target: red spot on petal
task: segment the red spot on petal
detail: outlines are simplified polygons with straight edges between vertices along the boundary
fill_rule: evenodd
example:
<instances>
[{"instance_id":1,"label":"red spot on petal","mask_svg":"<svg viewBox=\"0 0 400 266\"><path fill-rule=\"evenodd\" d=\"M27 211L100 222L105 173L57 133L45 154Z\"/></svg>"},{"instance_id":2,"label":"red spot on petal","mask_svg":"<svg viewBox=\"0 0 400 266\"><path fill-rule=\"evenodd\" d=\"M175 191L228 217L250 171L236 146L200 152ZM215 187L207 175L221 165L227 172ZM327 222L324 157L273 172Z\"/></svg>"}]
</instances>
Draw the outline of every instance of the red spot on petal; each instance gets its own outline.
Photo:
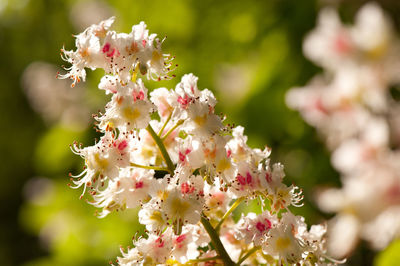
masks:
<instances>
[{"instance_id":1,"label":"red spot on petal","mask_svg":"<svg viewBox=\"0 0 400 266\"><path fill-rule=\"evenodd\" d=\"M181 186L181 193L184 194L190 194L194 192L195 188L189 184L187 183L183 183Z\"/></svg>"},{"instance_id":2,"label":"red spot on petal","mask_svg":"<svg viewBox=\"0 0 400 266\"><path fill-rule=\"evenodd\" d=\"M247 184L251 184L252 182L252 177L249 172L247 172L246 177Z\"/></svg>"},{"instance_id":3,"label":"red spot on petal","mask_svg":"<svg viewBox=\"0 0 400 266\"><path fill-rule=\"evenodd\" d=\"M118 145L118 150L123 151L128 145L127 141L125 140L121 141Z\"/></svg>"},{"instance_id":4,"label":"red spot on petal","mask_svg":"<svg viewBox=\"0 0 400 266\"><path fill-rule=\"evenodd\" d=\"M144 184L141 180L139 183L138 181L135 185L135 189L139 189L144 187Z\"/></svg>"},{"instance_id":5,"label":"red spot on petal","mask_svg":"<svg viewBox=\"0 0 400 266\"><path fill-rule=\"evenodd\" d=\"M187 235L183 234L181 235L176 238L176 242L179 243L183 242L186 238L186 236Z\"/></svg>"},{"instance_id":6,"label":"red spot on petal","mask_svg":"<svg viewBox=\"0 0 400 266\"><path fill-rule=\"evenodd\" d=\"M257 222L256 226L257 230L261 233L265 231L266 229L266 225L260 222Z\"/></svg>"},{"instance_id":7,"label":"red spot on petal","mask_svg":"<svg viewBox=\"0 0 400 266\"><path fill-rule=\"evenodd\" d=\"M340 32L336 37L334 41L334 45L333 45L336 52L337 52L340 54L345 54L350 52L352 48L352 46L351 41L349 37L345 32Z\"/></svg>"},{"instance_id":8,"label":"red spot on petal","mask_svg":"<svg viewBox=\"0 0 400 266\"><path fill-rule=\"evenodd\" d=\"M272 179L270 173L266 173L265 178L268 183L272 182Z\"/></svg>"},{"instance_id":9,"label":"red spot on petal","mask_svg":"<svg viewBox=\"0 0 400 266\"><path fill-rule=\"evenodd\" d=\"M182 108L186 108L189 103L189 99L188 95L185 94L185 97L183 97L179 96L177 100L180 104L181 104Z\"/></svg>"},{"instance_id":10,"label":"red spot on petal","mask_svg":"<svg viewBox=\"0 0 400 266\"><path fill-rule=\"evenodd\" d=\"M157 238L155 242L156 246L156 247L161 248L164 246L164 242L160 236L159 238Z\"/></svg>"},{"instance_id":11,"label":"red spot on petal","mask_svg":"<svg viewBox=\"0 0 400 266\"><path fill-rule=\"evenodd\" d=\"M271 221L265 218L266 226L267 224L266 229L270 229L272 226L272 225Z\"/></svg>"},{"instance_id":12,"label":"red spot on petal","mask_svg":"<svg viewBox=\"0 0 400 266\"><path fill-rule=\"evenodd\" d=\"M236 178L237 180L240 184L241 185L243 186L246 185L246 179L240 174L238 174Z\"/></svg>"},{"instance_id":13,"label":"red spot on petal","mask_svg":"<svg viewBox=\"0 0 400 266\"><path fill-rule=\"evenodd\" d=\"M184 162L186 158L186 155L181 152L179 152L179 160L182 162Z\"/></svg>"},{"instance_id":14,"label":"red spot on petal","mask_svg":"<svg viewBox=\"0 0 400 266\"><path fill-rule=\"evenodd\" d=\"M103 53L107 53L110 49L111 46L110 43L106 43L103 47L102 51Z\"/></svg>"}]
</instances>

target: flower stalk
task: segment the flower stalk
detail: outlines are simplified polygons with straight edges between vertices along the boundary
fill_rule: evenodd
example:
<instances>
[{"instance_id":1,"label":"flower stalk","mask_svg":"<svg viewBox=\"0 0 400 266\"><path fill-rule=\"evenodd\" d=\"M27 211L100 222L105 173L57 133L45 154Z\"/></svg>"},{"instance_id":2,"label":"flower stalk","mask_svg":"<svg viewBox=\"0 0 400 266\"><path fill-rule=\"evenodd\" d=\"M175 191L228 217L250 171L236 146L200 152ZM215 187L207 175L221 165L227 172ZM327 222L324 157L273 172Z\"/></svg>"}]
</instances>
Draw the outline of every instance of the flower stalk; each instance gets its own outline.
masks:
<instances>
[{"instance_id":1,"label":"flower stalk","mask_svg":"<svg viewBox=\"0 0 400 266\"><path fill-rule=\"evenodd\" d=\"M165 162L167 165L169 173L172 175L174 174L175 166L172 161L163 143L163 141L157 134L151 126L150 124L149 124L146 129L152 137L159 149Z\"/></svg>"},{"instance_id":2,"label":"flower stalk","mask_svg":"<svg viewBox=\"0 0 400 266\"><path fill-rule=\"evenodd\" d=\"M164 171L169 172L169 169L164 167L150 166L141 165L134 163L131 162L130 165L134 167L145 169L160 171Z\"/></svg>"},{"instance_id":3,"label":"flower stalk","mask_svg":"<svg viewBox=\"0 0 400 266\"><path fill-rule=\"evenodd\" d=\"M247 252L246 255L243 256L236 264L237 266L241 265L244 261L254 253L261 249L261 247L259 246L255 246Z\"/></svg>"},{"instance_id":4,"label":"flower stalk","mask_svg":"<svg viewBox=\"0 0 400 266\"><path fill-rule=\"evenodd\" d=\"M217 232L212 226L209 221L204 214L201 217L201 222L210 237L214 247L219 256L224 263L224 264L228 266L235 265L226 251L221 241Z\"/></svg>"},{"instance_id":5,"label":"flower stalk","mask_svg":"<svg viewBox=\"0 0 400 266\"><path fill-rule=\"evenodd\" d=\"M246 198L242 197L237 199L236 200L227 212L226 212L217 225L215 229L218 233L223 223L230 214L239 206L241 202L245 200L245 199Z\"/></svg>"}]
</instances>

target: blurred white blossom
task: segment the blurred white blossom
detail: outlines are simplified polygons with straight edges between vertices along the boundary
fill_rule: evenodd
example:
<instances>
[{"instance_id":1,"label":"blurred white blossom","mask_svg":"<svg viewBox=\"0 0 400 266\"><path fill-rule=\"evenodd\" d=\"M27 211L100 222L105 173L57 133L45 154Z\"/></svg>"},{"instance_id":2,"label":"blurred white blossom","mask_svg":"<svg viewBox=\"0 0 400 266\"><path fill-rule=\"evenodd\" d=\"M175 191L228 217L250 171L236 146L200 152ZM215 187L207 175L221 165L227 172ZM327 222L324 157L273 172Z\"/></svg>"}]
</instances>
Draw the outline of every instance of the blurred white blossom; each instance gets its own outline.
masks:
<instances>
[{"instance_id":1,"label":"blurred white blossom","mask_svg":"<svg viewBox=\"0 0 400 266\"><path fill-rule=\"evenodd\" d=\"M22 78L22 83L24 90L33 109L41 115L46 123L53 124L59 122L65 126L78 129L83 129L88 126L90 119L90 109L84 105L86 89L82 86L71 88L70 87L68 82L60 81L56 79L57 67L48 63L40 62L34 62L27 67L24 72Z\"/></svg>"},{"instance_id":2,"label":"blurred white blossom","mask_svg":"<svg viewBox=\"0 0 400 266\"><path fill-rule=\"evenodd\" d=\"M399 208L400 200L400 140L399 136L400 121L396 118L400 105L392 98L390 88L400 82L400 43L389 18L376 3L368 3L358 11L353 25L343 25L335 9L321 9L317 26L304 40L304 53L311 60L323 67L324 72L316 77L307 85L301 88L292 88L287 95L287 104L292 108L297 109L308 123L317 128L318 132L325 138L327 145L332 152L331 163L341 175L343 187L339 189L333 188L322 190L318 193L317 202L322 210L338 214L330 221L328 244L330 253L336 257L346 257L356 246L360 238L366 240L376 249L383 249L395 238L400 236Z\"/></svg>"}]
</instances>

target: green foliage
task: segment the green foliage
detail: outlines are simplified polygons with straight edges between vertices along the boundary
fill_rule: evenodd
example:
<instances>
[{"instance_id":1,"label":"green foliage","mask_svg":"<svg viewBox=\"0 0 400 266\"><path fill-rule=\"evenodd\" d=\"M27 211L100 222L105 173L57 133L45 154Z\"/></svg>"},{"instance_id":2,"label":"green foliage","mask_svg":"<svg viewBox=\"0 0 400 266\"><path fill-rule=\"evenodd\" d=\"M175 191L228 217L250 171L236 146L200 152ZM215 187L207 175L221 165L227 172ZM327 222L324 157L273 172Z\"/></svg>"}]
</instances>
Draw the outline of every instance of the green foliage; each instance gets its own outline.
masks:
<instances>
[{"instance_id":1,"label":"green foliage","mask_svg":"<svg viewBox=\"0 0 400 266\"><path fill-rule=\"evenodd\" d=\"M56 126L51 128L42 136L38 142L36 149L34 158L37 171L43 175L47 175L62 174L66 175L71 168L75 165L78 158L71 157L71 151L68 145L72 144L75 139L81 139L84 133L68 129L61 126Z\"/></svg>"},{"instance_id":2,"label":"green foliage","mask_svg":"<svg viewBox=\"0 0 400 266\"><path fill-rule=\"evenodd\" d=\"M375 260L374 265L379 266L395 266L399 265L400 259L400 240L397 240L392 243L383 251L377 256Z\"/></svg>"},{"instance_id":3,"label":"green foliage","mask_svg":"<svg viewBox=\"0 0 400 266\"><path fill-rule=\"evenodd\" d=\"M95 214L95 209L83 200L78 200L80 191L69 189L65 181L54 181L47 179L43 179L37 191L33 191L29 203L27 203L21 208L20 219L21 224L31 233L36 234L41 236L41 244L50 250L51 256L33 261L26 265L88 265L105 264L109 260L113 260L120 254L119 247L121 245L125 247L131 244L130 237L126 236L142 235L144 228L138 223L137 216L137 211L129 210L122 213L112 213L105 218L99 219Z\"/></svg>"}]
</instances>

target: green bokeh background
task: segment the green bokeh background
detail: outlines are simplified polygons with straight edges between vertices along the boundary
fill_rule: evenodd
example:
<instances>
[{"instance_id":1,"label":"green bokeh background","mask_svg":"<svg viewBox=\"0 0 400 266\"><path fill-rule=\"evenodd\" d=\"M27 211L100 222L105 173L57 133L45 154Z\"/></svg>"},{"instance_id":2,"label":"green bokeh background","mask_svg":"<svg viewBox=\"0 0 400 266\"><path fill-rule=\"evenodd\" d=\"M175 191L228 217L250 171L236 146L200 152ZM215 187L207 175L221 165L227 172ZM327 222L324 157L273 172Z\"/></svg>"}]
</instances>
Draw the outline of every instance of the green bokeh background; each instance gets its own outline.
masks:
<instances>
[{"instance_id":1,"label":"green bokeh background","mask_svg":"<svg viewBox=\"0 0 400 266\"><path fill-rule=\"evenodd\" d=\"M132 25L142 21L146 22L151 32L167 37L163 50L176 56L175 62L180 65L174 73L178 76L171 81L147 82L149 88L163 86L173 88L183 74L192 72L199 77L199 87L213 89L219 101L217 111L227 114L228 122L243 125L251 146L262 147L266 145L272 148L272 158L285 164L288 183L294 183L303 189L305 206L293 211L306 217L307 224L318 223L330 217L318 211L313 201L313 191L319 185L340 185L339 177L329 164L329 154L313 129L304 123L297 113L289 110L284 103L285 92L291 87L304 85L320 69L305 59L302 53L301 46L304 35L314 27L318 10L323 6L333 2L337 4L345 21L351 21L356 11L366 1L353 1L276 0L260 1L175 0L135 1L131 0L111 1L103 0L101 4L109 6L111 13L117 16L115 30L129 32ZM34 61L45 61L59 66L63 64L58 51L64 45L71 50L74 44L71 35L81 32L71 24L71 13L78 0L0 0L0 101L0 157L0 265L105 265L119 254L119 245L128 246L134 233L143 229L137 224L135 211L111 214L104 219L94 217L95 208L79 199L80 191L67 188L68 172L79 173L82 161L71 153L68 146L75 140L91 146L96 133L91 127L79 131L67 128L59 123L48 125L31 108L21 86L21 76L25 68ZM378 256L362 243L348 263L352 265L371 265L374 261L379 265L396 265L399 260L400 244L395 243ZM108 99L97 91L97 84L103 73L89 71L87 86L91 101L102 107ZM38 176L43 177L42 192L29 202L24 195L24 187L27 181ZM396 0L377 1L389 12L399 25L400 3ZM232 87L237 87L236 82L243 82L243 87L234 95L221 90L225 75L233 81ZM48 240L39 239L39 235L51 236Z\"/></svg>"}]
</instances>

